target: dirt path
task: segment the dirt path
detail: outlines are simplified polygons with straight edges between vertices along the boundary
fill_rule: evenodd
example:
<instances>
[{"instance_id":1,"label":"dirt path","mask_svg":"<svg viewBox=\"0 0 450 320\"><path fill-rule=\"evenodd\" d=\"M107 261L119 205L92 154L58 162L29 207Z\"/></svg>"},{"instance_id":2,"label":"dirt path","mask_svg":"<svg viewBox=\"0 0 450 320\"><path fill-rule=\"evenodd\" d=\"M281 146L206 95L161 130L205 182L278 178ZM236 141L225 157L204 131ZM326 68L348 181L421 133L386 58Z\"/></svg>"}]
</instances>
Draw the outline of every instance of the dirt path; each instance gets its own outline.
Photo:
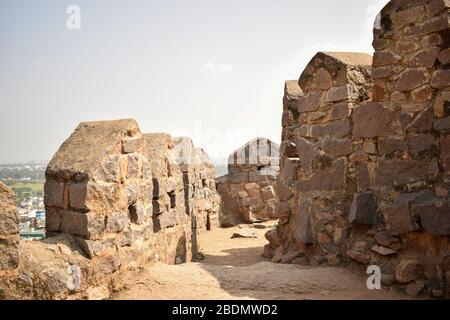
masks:
<instances>
[{"instance_id":1,"label":"dirt path","mask_svg":"<svg viewBox=\"0 0 450 320\"><path fill-rule=\"evenodd\" d=\"M264 235L267 229L253 229L258 238L247 239L239 238L231 239L232 234L241 229L237 227L229 229L218 229L200 236L200 248L206 258L202 262L171 266L160 264L149 265L141 271L138 275L126 280L127 288L116 296L115 299L178 299L182 300L223 299L265 299L269 300L282 299L407 299L407 297L388 290L377 290L371 291L366 288L366 278L342 268L330 267L308 267L293 265L273 264L262 257L262 248L266 242ZM267 227L274 223L266 223Z\"/></svg>"}]
</instances>

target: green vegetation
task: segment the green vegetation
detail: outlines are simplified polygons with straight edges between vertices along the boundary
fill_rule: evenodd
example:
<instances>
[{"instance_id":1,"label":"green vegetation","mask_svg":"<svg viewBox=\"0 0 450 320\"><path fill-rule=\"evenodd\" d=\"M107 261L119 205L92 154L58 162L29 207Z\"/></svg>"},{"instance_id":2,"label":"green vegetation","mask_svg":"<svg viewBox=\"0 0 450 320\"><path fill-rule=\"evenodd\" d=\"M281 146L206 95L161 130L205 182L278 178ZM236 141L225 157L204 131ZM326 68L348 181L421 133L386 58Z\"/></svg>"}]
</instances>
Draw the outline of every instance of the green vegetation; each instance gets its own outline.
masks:
<instances>
[{"instance_id":1,"label":"green vegetation","mask_svg":"<svg viewBox=\"0 0 450 320\"><path fill-rule=\"evenodd\" d=\"M44 193L44 184L40 182L8 182L7 184L16 194L18 203L33 196L43 197Z\"/></svg>"}]
</instances>

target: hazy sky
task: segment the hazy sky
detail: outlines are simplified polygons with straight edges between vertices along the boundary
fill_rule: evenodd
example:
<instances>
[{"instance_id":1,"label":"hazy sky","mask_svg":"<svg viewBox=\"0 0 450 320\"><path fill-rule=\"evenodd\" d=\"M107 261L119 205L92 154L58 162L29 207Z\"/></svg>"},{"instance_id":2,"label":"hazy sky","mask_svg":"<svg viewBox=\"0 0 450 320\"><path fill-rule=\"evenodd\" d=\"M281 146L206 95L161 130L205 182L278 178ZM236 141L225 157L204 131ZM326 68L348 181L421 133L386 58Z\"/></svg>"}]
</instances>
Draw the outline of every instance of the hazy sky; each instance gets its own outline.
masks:
<instances>
[{"instance_id":1,"label":"hazy sky","mask_svg":"<svg viewBox=\"0 0 450 320\"><path fill-rule=\"evenodd\" d=\"M224 1L208 0L0 0L0 162L48 160L81 121L135 118L144 132L166 132L176 135L190 135L197 147L203 147L213 157L222 158L257 135L280 141L283 87L285 80L298 78L303 69L317 51L358 51L372 53L372 27L376 14L389 0L230 0ZM81 10L81 30L70 30L65 26L69 16L66 12L69 5L78 5Z\"/></svg>"}]
</instances>

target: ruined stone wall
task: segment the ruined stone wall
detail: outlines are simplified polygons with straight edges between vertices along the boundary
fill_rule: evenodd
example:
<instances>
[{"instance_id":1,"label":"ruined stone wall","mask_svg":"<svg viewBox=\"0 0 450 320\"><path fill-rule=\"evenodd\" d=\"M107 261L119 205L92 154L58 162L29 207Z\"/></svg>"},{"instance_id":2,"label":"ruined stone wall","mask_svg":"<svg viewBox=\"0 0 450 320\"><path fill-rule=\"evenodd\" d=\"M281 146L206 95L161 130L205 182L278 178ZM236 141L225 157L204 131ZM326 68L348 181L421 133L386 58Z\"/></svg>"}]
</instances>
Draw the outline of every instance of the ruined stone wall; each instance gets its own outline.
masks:
<instances>
[{"instance_id":1,"label":"ruined stone wall","mask_svg":"<svg viewBox=\"0 0 450 320\"><path fill-rule=\"evenodd\" d=\"M171 153L173 160L179 165L179 169L182 173L184 200L186 212L191 218L191 227L193 231L193 246L192 250L194 259L199 250L197 246L196 236L200 233L219 227L220 197L216 189L215 179L216 171L215 165L203 149L195 148L191 139L184 137L176 137L171 139L174 147Z\"/></svg>"},{"instance_id":2,"label":"ruined stone wall","mask_svg":"<svg viewBox=\"0 0 450 320\"><path fill-rule=\"evenodd\" d=\"M198 162L179 162L173 157L177 154L175 139L166 134L142 134L135 120L111 121L81 123L75 131L64 143L49 163L46 173L45 195L47 240L23 243L20 251L23 256L10 286L5 291L4 298L15 299L104 299L122 287L122 273L138 269L150 261L177 264L191 261L198 254L196 234L217 226L220 199L214 184L215 168L203 150L197 150L192 147L184 155Z\"/></svg>"},{"instance_id":3,"label":"ruined stone wall","mask_svg":"<svg viewBox=\"0 0 450 320\"><path fill-rule=\"evenodd\" d=\"M258 138L251 141L231 154L228 163L228 174L217 179L217 187L222 197L222 207L221 226L228 227L243 223L252 223L277 218L278 204L279 206L276 187L276 180L279 170L279 146L270 140L263 138Z\"/></svg>"},{"instance_id":4,"label":"ruined stone wall","mask_svg":"<svg viewBox=\"0 0 450 320\"><path fill-rule=\"evenodd\" d=\"M408 1L396 0L390 2L382 11L375 25L373 45L375 49L371 78L367 77L366 72L347 74L347 81L351 80L350 87L360 86L358 90L331 89L325 99L340 92L351 96L352 90L360 97L351 103L348 113L341 109L346 116L339 124L323 125L323 119L331 120L339 111L333 107L321 113L323 97L319 92L330 87L327 79L338 80L329 69L334 63L326 63L325 71L319 66L324 54L317 55L308 66L299 80L300 89L286 89L281 169L279 188L280 197L287 204L280 214L284 218L278 229L267 234L270 243L265 252L276 261L336 265L344 262L363 269L369 265L379 265L383 274L383 283L388 285L396 283L409 294L427 293L439 297L450 292L450 253L449 240L450 226L448 146L450 127L447 92L450 81L447 56L450 45L448 17L449 4L445 1ZM298 101L298 115L293 108L294 100ZM351 60L340 59L347 64L354 65ZM366 91L369 83L373 83L371 90ZM361 102L367 94L372 98ZM294 124L298 116L299 125Z\"/></svg>"},{"instance_id":5,"label":"ruined stone wall","mask_svg":"<svg viewBox=\"0 0 450 320\"><path fill-rule=\"evenodd\" d=\"M10 284L9 283L10 279L14 276L19 263L19 214L16 205L16 198L14 194L7 186L0 182L0 300Z\"/></svg>"},{"instance_id":6,"label":"ruined stone wall","mask_svg":"<svg viewBox=\"0 0 450 320\"><path fill-rule=\"evenodd\" d=\"M276 248L274 243L266 249L266 253L276 261L294 260L300 253L310 256L310 260L328 260L330 264L340 264L339 248L347 240L342 236L348 207L355 190L354 178L352 174L355 170L355 163L359 149L352 144L351 137L352 126L350 116L351 112L359 102L367 98L368 94L371 57L364 54L342 53L319 53L311 61L303 73L299 81L300 89L291 82L286 83L286 90L283 122L284 126L281 161L281 170L278 183L280 199L283 203L280 215L279 233L290 235L284 239L284 246ZM267 238L278 238L276 231L272 231Z\"/></svg>"}]
</instances>

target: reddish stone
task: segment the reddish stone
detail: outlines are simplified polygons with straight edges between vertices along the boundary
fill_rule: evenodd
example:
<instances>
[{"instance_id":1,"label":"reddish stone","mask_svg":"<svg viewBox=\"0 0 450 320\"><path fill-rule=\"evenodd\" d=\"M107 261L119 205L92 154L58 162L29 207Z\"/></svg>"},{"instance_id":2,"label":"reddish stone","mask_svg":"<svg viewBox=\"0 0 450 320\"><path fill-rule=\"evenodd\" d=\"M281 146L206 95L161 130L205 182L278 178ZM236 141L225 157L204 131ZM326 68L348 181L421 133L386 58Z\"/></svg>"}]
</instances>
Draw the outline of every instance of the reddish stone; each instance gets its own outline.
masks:
<instances>
[{"instance_id":1,"label":"reddish stone","mask_svg":"<svg viewBox=\"0 0 450 320\"><path fill-rule=\"evenodd\" d=\"M385 95L385 86L384 82L382 82L378 81L373 84L372 91L372 100L376 102L379 102L384 101Z\"/></svg>"},{"instance_id":2,"label":"reddish stone","mask_svg":"<svg viewBox=\"0 0 450 320\"><path fill-rule=\"evenodd\" d=\"M447 174L450 174L450 135L445 137L440 138L439 144L440 144L441 159L441 163Z\"/></svg>"},{"instance_id":3,"label":"reddish stone","mask_svg":"<svg viewBox=\"0 0 450 320\"><path fill-rule=\"evenodd\" d=\"M427 49L423 50L418 53L412 58L411 63L410 63L412 67L431 67L434 65L439 53L439 48L430 48L432 49Z\"/></svg>"},{"instance_id":4,"label":"reddish stone","mask_svg":"<svg viewBox=\"0 0 450 320\"><path fill-rule=\"evenodd\" d=\"M298 110L300 113L307 112L315 111L319 109L322 95L321 91L316 93L310 94L299 98L298 101Z\"/></svg>"},{"instance_id":5,"label":"reddish stone","mask_svg":"<svg viewBox=\"0 0 450 320\"><path fill-rule=\"evenodd\" d=\"M395 271L396 279L399 283L408 283L413 281L420 277L422 273L423 269L423 268L419 261L410 259L406 259L406 260L401 261L396 267Z\"/></svg>"},{"instance_id":6,"label":"reddish stone","mask_svg":"<svg viewBox=\"0 0 450 320\"><path fill-rule=\"evenodd\" d=\"M376 177L376 184L379 186L390 186L403 185L419 181L434 180L438 174L439 168L436 159L429 161L405 160L394 160L390 161L386 160L380 160L378 165Z\"/></svg>"},{"instance_id":7,"label":"reddish stone","mask_svg":"<svg viewBox=\"0 0 450 320\"><path fill-rule=\"evenodd\" d=\"M421 135L410 137L408 142L409 146L409 150L414 154L418 154L424 151L429 150L430 150L434 143L434 136L430 134L425 134Z\"/></svg>"},{"instance_id":8,"label":"reddish stone","mask_svg":"<svg viewBox=\"0 0 450 320\"><path fill-rule=\"evenodd\" d=\"M431 83L431 86L435 88L441 88L445 87L450 86L450 70L439 70L435 72L434 72Z\"/></svg>"},{"instance_id":9,"label":"reddish stone","mask_svg":"<svg viewBox=\"0 0 450 320\"><path fill-rule=\"evenodd\" d=\"M405 149L405 142L399 137L387 137L383 138L379 138L378 142L378 151L380 156L384 156L393 153L393 152L402 151Z\"/></svg>"},{"instance_id":10,"label":"reddish stone","mask_svg":"<svg viewBox=\"0 0 450 320\"><path fill-rule=\"evenodd\" d=\"M327 102L336 102L344 100L347 100L349 96L349 88L346 86L342 86L340 87L335 87L329 90L326 98Z\"/></svg>"},{"instance_id":11,"label":"reddish stone","mask_svg":"<svg viewBox=\"0 0 450 320\"><path fill-rule=\"evenodd\" d=\"M335 159L342 156L346 156L350 154L352 151L352 144L350 139L342 139L338 140L332 139L327 139L324 144L324 152L332 158Z\"/></svg>"},{"instance_id":12,"label":"reddish stone","mask_svg":"<svg viewBox=\"0 0 450 320\"><path fill-rule=\"evenodd\" d=\"M430 234L434 236L439 236L450 235L450 206L448 202L439 201L435 201L430 203L417 204L413 204L411 207L413 214L419 216L421 223L422 227Z\"/></svg>"},{"instance_id":13,"label":"reddish stone","mask_svg":"<svg viewBox=\"0 0 450 320\"><path fill-rule=\"evenodd\" d=\"M353 120L353 136L356 138L368 138L383 137L393 135L396 133L394 121L394 114L391 110L384 108L381 103L371 102L363 102L354 111L352 116Z\"/></svg>"},{"instance_id":14,"label":"reddish stone","mask_svg":"<svg viewBox=\"0 0 450 320\"><path fill-rule=\"evenodd\" d=\"M419 228L417 224L413 220L410 211L410 205L408 201L403 203L395 204L384 209L383 212L387 230L390 234L394 235L398 235L418 230Z\"/></svg>"},{"instance_id":15,"label":"reddish stone","mask_svg":"<svg viewBox=\"0 0 450 320\"><path fill-rule=\"evenodd\" d=\"M356 169L356 173L357 187L359 192L363 192L369 189L370 187L370 179L368 167L366 163L361 163L357 165Z\"/></svg>"},{"instance_id":16,"label":"reddish stone","mask_svg":"<svg viewBox=\"0 0 450 320\"><path fill-rule=\"evenodd\" d=\"M433 126L433 117L434 111L432 107L428 107L420 112L407 128L408 130L412 129L416 129L420 132L427 132L431 130Z\"/></svg>"},{"instance_id":17,"label":"reddish stone","mask_svg":"<svg viewBox=\"0 0 450 320\"><path fill-rule=\"evenodd\" d=\"M444 49L446 50L441 51L438 57L438 60L444 65L450 64L450 48L448 49Z\"/></svg>"},{"instance_id":18,"label":"reddish stone","mask_svg":"<svg viewBox=\"0 0 450 320\"><path fill-rule=\"evenodd\" d=\"M381 79L388 78L393 75L392 67L379 67L377 68L373 68L372 71L372 78L375 80Z\"/></svg>"},{"instance_id":19,"label":"reddish stone","mask_svg":"<svg viewBox=\"0 0 450 320\"><path fill-rule=\"evenodd\" d=\"M448 118L436 119L433 126L435 130L449 130L450 128L450 117L446 117Z\"/></svg>"},{"instance_id":20,"label":"reddish stone","mask_svg":"<svg viewBox=\"0 0 450 320\"><path fill-rule=\"evenodd\" d=\"M401 74L396 86L397 90L405 92L410 91L421 86L425 84L429 81L428 78L427 71L423 69L410 69L408 70L407 70Z\"/></svg>"},{"instance_id":21,"label":"reddish stone","mask_svg":"<svg viewBox=\"0 0 450 320\"><path fill-rule=\"evenodd\" d=\"M368 225L374 225L376 221L376 201L371 191L363 193L359 193L355 195L351 208L349 218L349 222L352 223Z\"/></svg>"},{"instance_id":22,"label":"reddish stone","mask_svg":"<svg viewBox=\"0 0 450 320\"><path fill-rule=\"evenodd\" d=\"M395 64L401 60L401 56L400 56L388 51L376 51L373 57L373 66L376 67L384 66L389 65Z\"/></svg>"},{"instance_id":23,"label":"reddish stone","mask_svg":"<svg viewBox=\"0 0 450 320\"><path fill-rule=\"evenodd\" d=\"M354 250L349 250L351 251L347 251L346 255L352 259L358 262L363 264L367 264L370 262L371 258L369 254L362 253Z\"/></svg>"},{"instance_id":24,"label":"reddish stone","mask_svg":"<svg viewBox=\"0 0 450 320\"><path fill-rule=\"evenodd\" d=\"M298 212L295 217L293 224L293 236L294 240L304 244L315 244L316 242L315 234L312 221L312 217L310 212L311 208L311 204L310 200L305 199L300 201Z\"/></svg>"},{"instance_id":25,"label":"reddish stone","mask_svg":"<svg viewBox=\"0 0 450 320\"><path fill-rule=\"evenodd\" d=\"M345 190L346 184L346 180L347 160L344 158L340 158L330 167L320 172L313 176L310 180L306 181L300 181L298 185L301 192L318 191L336 191Z\"/></svg>"},{"instance_id":26,"label":"reddish stone","mask_svg":"<svg viewBox=\"0 0 450 320\"><path fill-rule=\"evenodd\" d=\"M414 100L414 101L421 102L430 101L432 97L432 93L430 87L428 86L423 86L412 91L412 96Z\"/></svg>"},{"instance_id":27,"label":"reddish stone","mask_svg":"<svg viewBox=\"0 0 450 320\"><path fill-rule=\"evenodd\" d=\"M406 36L421 35L436 32L447 29L449 25L448 24L448 20L447 15L443 15L430 20L429 20L421 24L419 24L411 28L407 31L405 33Z\"/></svg>"},{"instance_id":28,"label":"reddish stone","mask_svg":"<svg viewBox=\"0 0 450 320\"><path fill-rule=\"evenodd\" d=\"M343 119L348 118L349 114L349 104L347 103L339 103L334 105L333 105L330 112L331 116L330 120L339 120Z\"/></svg>"},{"instance_id":29,"label":"reddish stone","mask_svg":"<svg viewBox=\"0 0 450 320\"><path fill-rule=\"evenodd\" d=\"M349 123L347 119L343 120L340 120L318 125L311 125L311 136L315 138L316 137L323 137L323 138L327 137L342 138L346 136L350 133L350 127Z\"/></svg>"}]
</instances>

